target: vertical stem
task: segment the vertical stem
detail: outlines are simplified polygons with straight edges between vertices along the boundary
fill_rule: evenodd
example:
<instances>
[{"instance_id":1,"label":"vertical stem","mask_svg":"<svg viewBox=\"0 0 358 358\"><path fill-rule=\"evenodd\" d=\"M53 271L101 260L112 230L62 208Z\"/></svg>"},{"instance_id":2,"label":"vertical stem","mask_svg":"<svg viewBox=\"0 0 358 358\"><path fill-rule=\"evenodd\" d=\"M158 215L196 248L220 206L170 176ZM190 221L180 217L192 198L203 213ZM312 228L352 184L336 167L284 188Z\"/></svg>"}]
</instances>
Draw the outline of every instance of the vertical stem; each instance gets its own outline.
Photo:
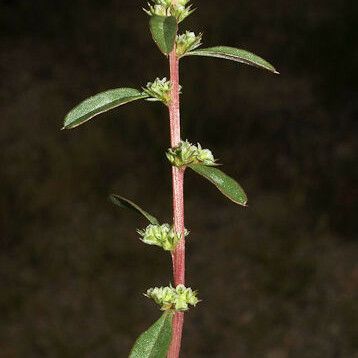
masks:
<instances>
[{"instance_id":1,"label":"vertical stem","mask_svg":"<svg viewBox=\"0 0 358 358\"><path fill-rule=\"evenodd\" d=\"M173 271L174 285L185 284L185 235L184 212L184 169L172 166L173 210L173 221L176 232L180 233L182 238L179 242L176 248L172 254ZM179 84L179 61L175 49L169 54L170 70L170 78L172 87L171 100L169 107L171 145L173 148L179 144L181 139L180 130L180 113ZM178 312L174 314L173 323L173 332L172 341L168 353L168 358L178 358L180 351L182 334L184 319L184 312Z\"/></svg>"}]
</instances>

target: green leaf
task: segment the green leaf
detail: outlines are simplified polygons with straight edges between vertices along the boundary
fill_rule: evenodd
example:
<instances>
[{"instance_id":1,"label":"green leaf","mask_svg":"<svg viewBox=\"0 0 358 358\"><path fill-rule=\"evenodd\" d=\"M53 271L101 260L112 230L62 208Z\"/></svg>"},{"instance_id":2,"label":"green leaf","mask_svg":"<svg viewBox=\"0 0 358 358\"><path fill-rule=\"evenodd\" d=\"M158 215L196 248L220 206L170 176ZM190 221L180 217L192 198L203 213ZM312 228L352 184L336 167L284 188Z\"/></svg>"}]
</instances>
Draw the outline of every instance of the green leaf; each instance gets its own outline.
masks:
<instances>
[{"instance_id":1,"label":"green leaf","mask_svg":"<svg viewBox=\"0 0 358 358\"><path fill-rule=\"evenodd\" d=\"M234 202L245 207L247 202L247 197L244 191L240 185L232 178L228 176L220 170L214 167L202 165L203 164L192 164L187 166L194 170L194 171L210 181L227 197Z\"/></svg>"},{"instance_id":2,"label":"green leaf","mask_svg":"<svg viewBox=\"0 0 358 358\"><path fill-rule=\"evenodd\" d=\"M263 69L270 71L276 74L279 74L273 66L268 62L262 58L248 51L236 48L224 46L218 46L214 47L194 50L194 51L187 52L184 56L203 56L221 58L230 60L242 63Z\"/></svg>"},{"instance_id":3,"label":"green leaf","mask_svg":"<svg viewBox=\"0 0 358 358\"><path fill-rule=\"evenodd\" d=\"M150 19L150 29L153 39L161 51L165 54L169 54L173 50L174 46L177 29L177 22L175 17L171 16L166 17L162 16L153 15Z\"/></svg>"},{"instance_id":4,"label":"green leaf","mask_svg":"<svg viewBox=\"0 0 358 358\"><path fill-rule=\"evenodd\" d=\"M146 218L151 224L155 225L159 225L159 223L157 219L153 216L147 212L145 211L133 202L121 196L115 194L111 194L110 197L110 201L111 199L112 203L120 207L121 208L129 209L136 212L136 213L140 214Z\"/></svg>"},{"instance_id":5,"label":"green leaf","mask_svg":"<svg viewBox=\"0 0 358 358\"><path fill-rule=\"evenodd\" d=\"M106 91L98 94L83 101L69 112L64 119L64 125L63 129L72 129L84 123L97 115L114 108L136 100L147 98L147 95L135 89L129 88L119 88Z\"/></svg>"},{"instance_id":6,"label":"green leaf","mask_svg":"<svg viewBox=\"0 0 358 358\"><path fill-rule=\"evenodd\" d=\"M171 341L172 333L172 324L173 312L167 311L163 313L160 319L155 322L150 328L139 336L134 345L130 353L129 358L166 358L169 347Z\"/></svg>"}]
</instances>

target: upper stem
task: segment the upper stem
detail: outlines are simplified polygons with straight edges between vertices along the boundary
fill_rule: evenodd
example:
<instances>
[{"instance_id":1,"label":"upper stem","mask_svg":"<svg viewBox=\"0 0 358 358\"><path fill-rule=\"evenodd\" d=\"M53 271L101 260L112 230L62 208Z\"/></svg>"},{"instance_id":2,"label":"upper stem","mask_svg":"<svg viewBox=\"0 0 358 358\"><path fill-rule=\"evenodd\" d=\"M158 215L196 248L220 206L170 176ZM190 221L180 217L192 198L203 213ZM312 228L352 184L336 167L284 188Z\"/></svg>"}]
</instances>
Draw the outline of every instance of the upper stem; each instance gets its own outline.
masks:
<instances>
[{"instance_id":1,"label":"upper stem","mask_svg":"<svg viewBox=\"0 0 358 358\"><path fill-rule=\"evenodd\" d=\"M174 147L180 144L181 136L180 113L180 99L179 94L180 90L179 79L179 58L177 57L175 49L169 54L170 74L170 80L172 88L171 93L171 100L169 105L170 125L171 146Z\"/></svg>"},{"instance_id":2,"label":"upper stem","mask_svg":"<svg viewBox=\"0 0 358 358\"><path fill-rule=\"evenodd\" d=\"M172 166L173 210L173 219L175 231L181 234L181 239L178 244L172 255L174 285L185 284L185 235L184 212L184 169ZM180 112L179 85L179 61L175 49L169 54L170 70L170 79L172 88L171 93L171 100L169 105L170 127L170 138L172 147L179 145L181 138ZM178 358L180 353L181 341L184 318L184 312L176 312L173 319L172 341L168 353L168 358Z\"/></svg>"},{"instance_id":3,"label":"upper stem","mask_svg":"<svg viewBox=\"0 0 358 358\"><path fill-rule=\"evenodd\" d=\"M184 169L172 166L173 208L173 219L176 232L180 233L182 238L179 242L172 256L173 258L173 267L174 285L185 284L185 236L184 213ZM170 77L172 89L171 96L171 101L169 106L170 124L171 148L179 145L181 138L180 111L179 86L179 61L174 49L170 56Z\"/></svg>"}]
</instances>

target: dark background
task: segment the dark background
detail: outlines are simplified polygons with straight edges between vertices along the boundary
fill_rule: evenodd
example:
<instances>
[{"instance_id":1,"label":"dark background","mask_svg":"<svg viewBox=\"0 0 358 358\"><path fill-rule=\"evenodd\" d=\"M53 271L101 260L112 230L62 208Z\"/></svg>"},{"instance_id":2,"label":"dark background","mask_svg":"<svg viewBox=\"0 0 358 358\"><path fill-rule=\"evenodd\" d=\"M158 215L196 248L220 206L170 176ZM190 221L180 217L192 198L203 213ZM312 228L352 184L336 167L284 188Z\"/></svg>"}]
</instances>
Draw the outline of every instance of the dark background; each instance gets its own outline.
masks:
<instances>
[{"instance_id":1,"label":"dark background","mask_svg":"<svg viewBox=\"0 0 358 358\"><path fill-rule=\"evenodd\" d=\"M239 180L249 196L249 208L243 209L227 201L208 183L188 172L186 183L186 221L189 230L187 268L188 285L199 290L202 303L187 314L182 357L357 358L357 241L357 200L355 155L358 105L357 1L241 0L210 1L196 0L197 12L182 24L182 28L203 31L205 46L224 44L245 48L261 55L278 67L281 76L220 60L194 57L182 60L183 137L211 149L224 165L223 169ZM0 175L0 284L0 354L1 358L24 357L126 357L137 335L159 316L158 308L140 294L150 287L167 284L171 278L170 258L157 248L141 245L134 229L146 226L144 221L111 205L107 199L110 192L122 194L141 204L164 221L171 221L170 169L163 153L169 142L167 111L163 105L140 102L114 110L72 131L60 131L63 117L69 109L85 98L106 89L124 86L138 88L157 77L167 75L167 62L153 45L147 27L148 19L141 9L145 2L129 0L97 1L92 0L30 1L1 0L0 5L0 119L1 166Z\"/></svg>"}]
</instances>

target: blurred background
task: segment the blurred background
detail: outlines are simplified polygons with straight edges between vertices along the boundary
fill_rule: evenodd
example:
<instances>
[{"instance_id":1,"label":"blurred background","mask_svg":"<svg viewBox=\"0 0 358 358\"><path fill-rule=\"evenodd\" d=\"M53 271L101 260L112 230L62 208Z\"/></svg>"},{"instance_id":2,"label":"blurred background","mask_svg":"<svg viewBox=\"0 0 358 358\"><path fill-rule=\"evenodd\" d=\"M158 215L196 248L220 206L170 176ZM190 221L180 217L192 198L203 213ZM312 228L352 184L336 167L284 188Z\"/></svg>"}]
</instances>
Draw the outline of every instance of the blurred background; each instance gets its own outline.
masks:
<instances>
[{"instance_id":1,"label":"blurred background","mask_svg":"<svg viewBox=\"0 0 358 358\"><path fill-rule=\"evenodd\" d=\"M181 28L204 32L204 46L229 45L251 50L278 66L281 77L223 60L196 57L186 58L181 62L183 93L183 137L211 149L224 165L223 170L239 180L249 196L249 208L240 208L227 201L213 186L188 171L186 178L186 224L189 229L187 267L188 285L200 291L201 304L186 315L182 357L358 358L357 316L358 312L357 289L358 276L357 253L357 167L355 163L358 104L357 2L346 0L207 1L195 0L196 13L183 23ZM163 152L169 146L168 118L165 106L142 101L116 109L72 131L60 131L64 114L86 97L107 89L119 87L139 88L156 77L168 75L168 64L152 42L148 30L148 18L141 9L146 2L127 0L75 0L49 1L1 0L0 5L0 141L1 145L0 196L0 357L126 357L136 337L159 316L158 307L140 294L150 287L167 284L171 278L171 259L158 248L141 245L135 230L145 226L146 222L132 214L112 206L107 195L114 192L130 198L164 221L171 221L170 169Z\"/></svg>"}]
</instances>

